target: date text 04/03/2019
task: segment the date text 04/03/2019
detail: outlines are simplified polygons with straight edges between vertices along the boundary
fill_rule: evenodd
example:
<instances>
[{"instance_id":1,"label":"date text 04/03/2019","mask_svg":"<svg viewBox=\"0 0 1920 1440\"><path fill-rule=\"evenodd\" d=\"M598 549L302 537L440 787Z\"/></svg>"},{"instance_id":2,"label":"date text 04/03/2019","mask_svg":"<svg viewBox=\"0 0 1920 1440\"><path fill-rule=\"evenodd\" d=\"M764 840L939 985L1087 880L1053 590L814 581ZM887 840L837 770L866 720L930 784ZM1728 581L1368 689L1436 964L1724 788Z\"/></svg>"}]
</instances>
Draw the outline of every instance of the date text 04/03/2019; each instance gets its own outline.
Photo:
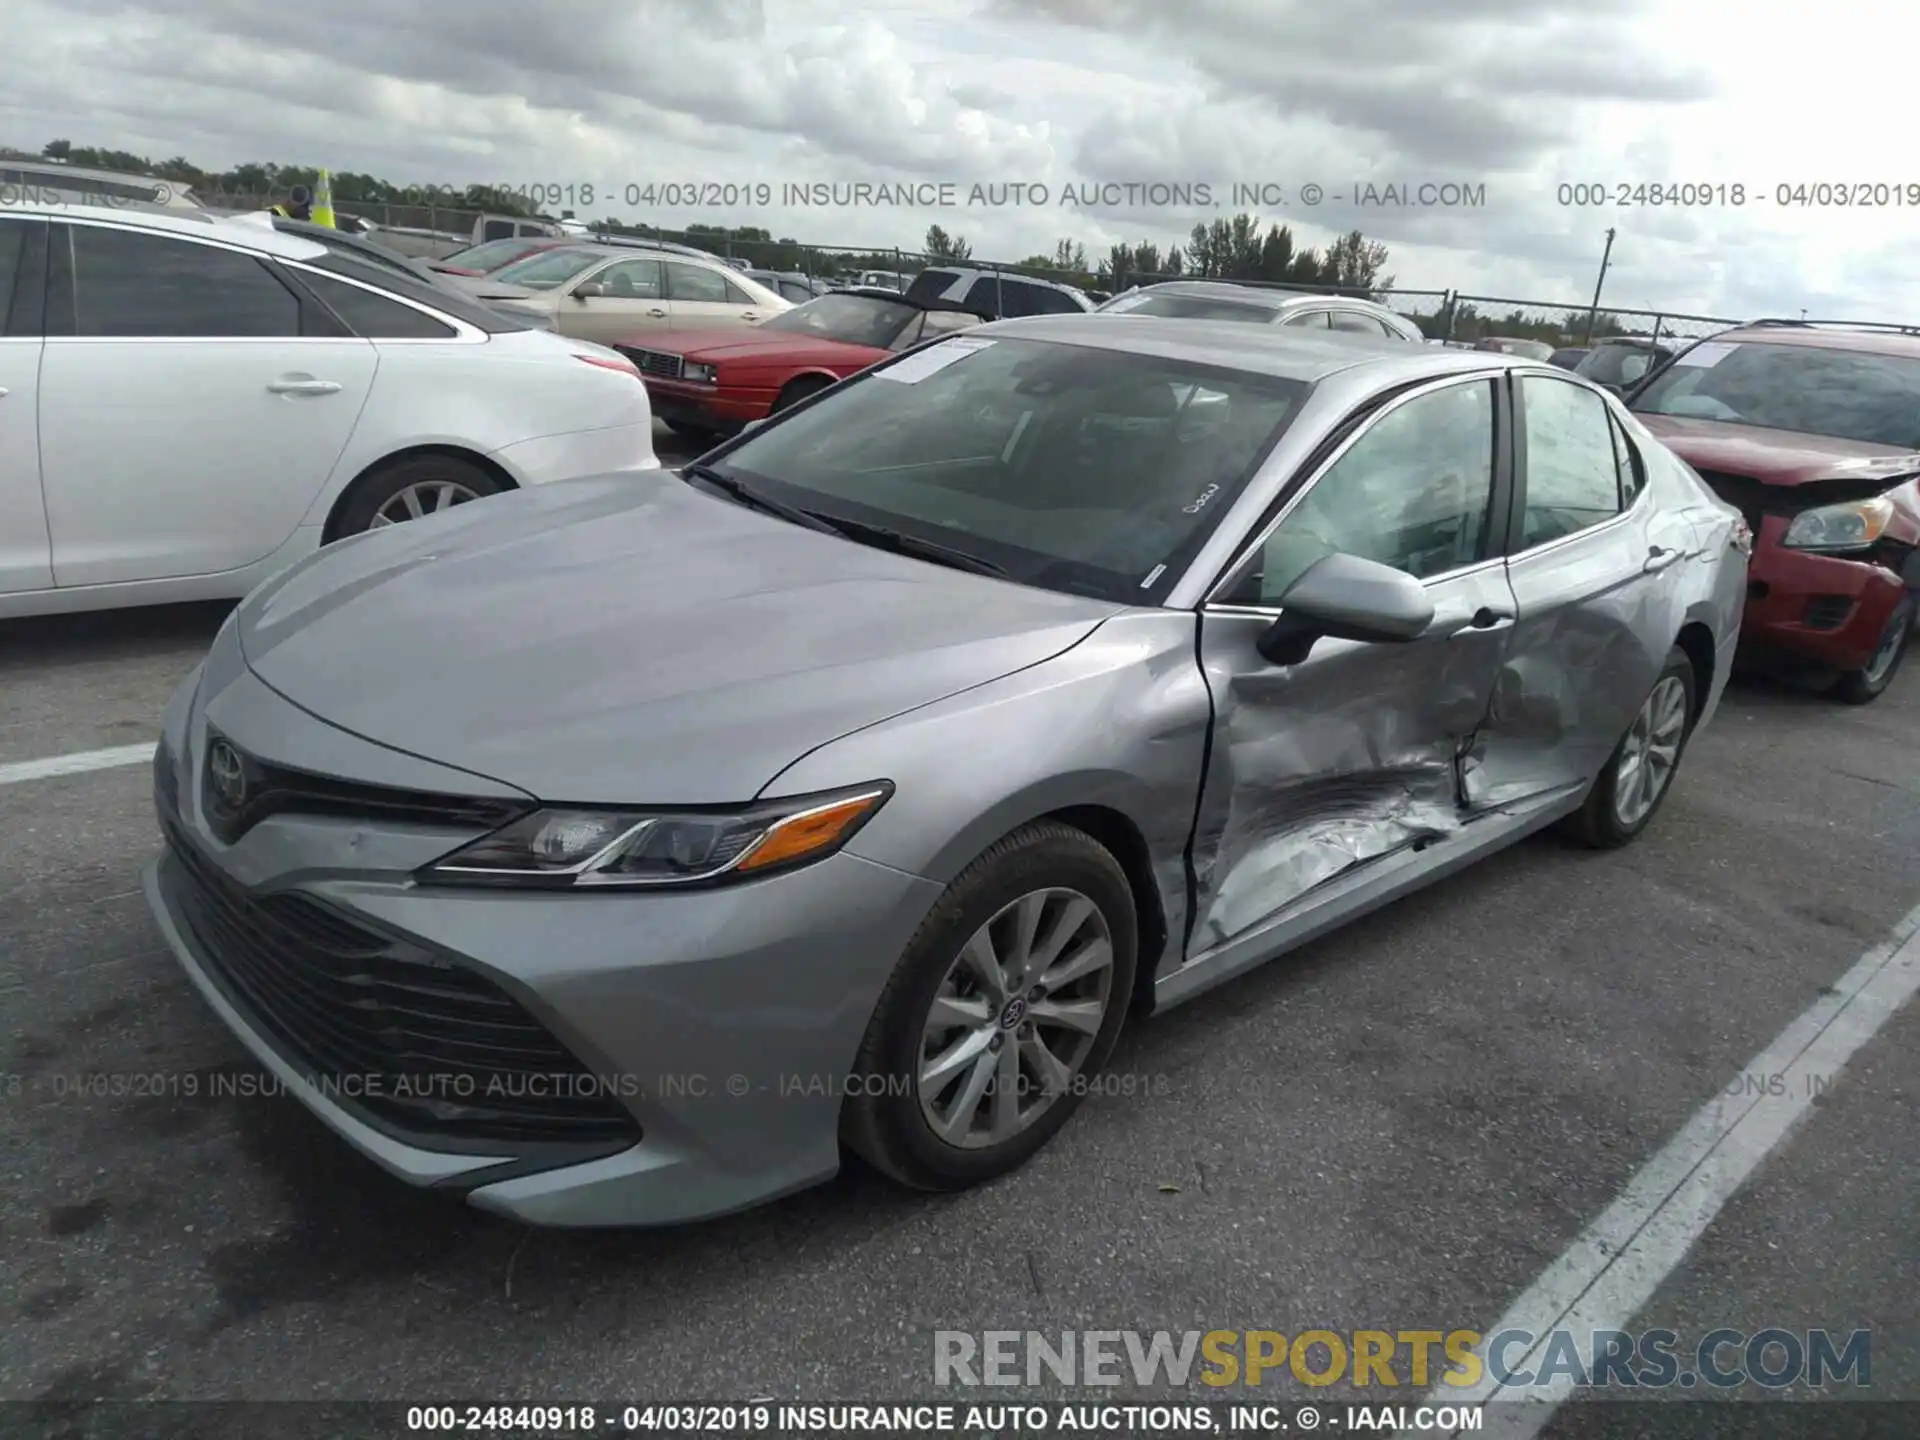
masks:
<instances>
[{"instance_id":1,"label":"date text 04/03/2019","mask_svg":"<svg viewBox=\"0 0 1920 1440\"><path fill-rule=\"evenodd\" d=\"M878 1403L702 1405L696 1404L586 1404L561 1406L437 1405L407 1407L404 1426L409 1433L564 1434L622 1433L691 1436L762 1435L793 1437L854 1434L943 1435L1088 1433L1101 1435L1256 1434L1335 1428L1386 1433L1424 1431L1453 1434L1484 1429L1484 1412L1478 1404L1346 1406L1343 1411L1314 1405L1218 1404L1149 1401L1090 1403L1067 1402L958 1405L939 1403Z\"/></svg>"}]
</instances>

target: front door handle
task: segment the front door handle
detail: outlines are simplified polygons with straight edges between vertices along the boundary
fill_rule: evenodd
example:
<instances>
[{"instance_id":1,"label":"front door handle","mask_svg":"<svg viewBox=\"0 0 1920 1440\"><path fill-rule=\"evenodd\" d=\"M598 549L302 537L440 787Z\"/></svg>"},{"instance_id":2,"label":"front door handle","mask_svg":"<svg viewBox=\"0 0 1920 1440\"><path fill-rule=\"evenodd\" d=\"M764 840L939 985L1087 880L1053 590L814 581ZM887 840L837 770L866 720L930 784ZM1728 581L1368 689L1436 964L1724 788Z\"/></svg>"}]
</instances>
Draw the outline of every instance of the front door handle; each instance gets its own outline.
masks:
<instances>
[{"instance_id":1,"label":"front door handle","mask_svg":"<svg viewBox=\"0 0 1920 1440\"><path fill-rule=\"evenodd\" d=\"M652 308L647 312L650 317L663 318L669 313L663 308Z\"/></svg>"},{"instance_id":2,"label":"front door handle","mask_svg":"<svg viewBox=\"0 0 1920 1440\"><path fill-rule=\"evenodd\" d=\"M1657 573L1666 569L1683 558L1683 551L1655 546L1650 549L1648 557L1643 566L1643 572L1648 574Z\"/></svg>"},{"instance_id":3,"label":"front door handle","mask_svg":"<svg viewBox=\"0 0 1920 1440\"><path fill-rule=\"evenodd\" d=\"M1471 615L1452 621L1442 632L1449 638L1484 634L1505 628L1513 624L1516 618L1514 612L1483 606Z\"/></svg>"},{"instance_id":4,"label":"front door handle","mask_svg":"<svg viewBox=\"0 0 1920 1440\"><path fill-rule=\"evenodd\" d=\"M0 387L0 398L3 398L11 392L5 387Z\"/></svg>"},{"instance_id":5,"label":"front door handle","mask_svg":"<svg viewBox=\"0 0 1920 1440\"><path fill-rule=\"evenodd\" d=\"M293 395L328 395L337 393L343 388L339 383L317 379L312 377L287 376L269 384L268 389L271 393Z\"/></svg>"},{"instance_id":6,"label":"front door handle","mask_svg":"<svg viewBox=\"0 0 1920 1440\"><path fill-rule=\"evenodd\" d=\"M751 322L757 321L760 317L754 312L748 311L740 313L739 317L742 321Z\"/></svg>"}]
</instances>

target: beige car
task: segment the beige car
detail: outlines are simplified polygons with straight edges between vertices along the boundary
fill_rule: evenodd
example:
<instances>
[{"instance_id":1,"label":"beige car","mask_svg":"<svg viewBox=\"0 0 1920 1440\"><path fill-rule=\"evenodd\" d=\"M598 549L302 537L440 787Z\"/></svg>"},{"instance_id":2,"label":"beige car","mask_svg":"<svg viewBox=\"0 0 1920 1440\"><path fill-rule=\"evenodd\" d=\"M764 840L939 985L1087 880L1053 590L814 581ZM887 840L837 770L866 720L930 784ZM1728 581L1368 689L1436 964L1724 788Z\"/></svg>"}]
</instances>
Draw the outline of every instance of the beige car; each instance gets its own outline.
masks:
<instances>
[{"instance_id":1,"label":"beige car","mask_svg":"<svg viewBox=\"0 0 1920 1440\"><path fill-rule=\"evenodd\" d=\"M552 314L559 334L607 345L645 332L750 325L793 306L765 286L720 261L674 251L585 243L545 248L488 276L463 281L471 293L488 302L507 300Z\"/></svg>"}]
</instances>

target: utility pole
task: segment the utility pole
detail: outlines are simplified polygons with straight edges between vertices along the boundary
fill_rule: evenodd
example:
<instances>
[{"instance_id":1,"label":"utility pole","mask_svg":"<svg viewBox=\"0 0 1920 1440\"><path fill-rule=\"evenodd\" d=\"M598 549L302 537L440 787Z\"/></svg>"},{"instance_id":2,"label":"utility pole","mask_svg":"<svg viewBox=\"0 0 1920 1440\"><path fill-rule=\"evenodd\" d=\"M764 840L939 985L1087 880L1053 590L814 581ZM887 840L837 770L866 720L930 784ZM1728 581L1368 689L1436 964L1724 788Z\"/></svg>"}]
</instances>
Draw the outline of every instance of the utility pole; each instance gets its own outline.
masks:
<instances>
[{"instance_id":1,"label":"utility pole","mask_svg":"<svg viewBox=\"0 0 1920 1440\"><path fill-rule=\"evenodd\" d=\"M1594 326L1597 318L1597 311L1605 276L1609 265L1611 248L1616 232L1611 226L1606 232L1606 244L1597 279L1594 295L1587 322L1585 341L1589 346L1592 342Z\"/></svg>"}]
</instances>

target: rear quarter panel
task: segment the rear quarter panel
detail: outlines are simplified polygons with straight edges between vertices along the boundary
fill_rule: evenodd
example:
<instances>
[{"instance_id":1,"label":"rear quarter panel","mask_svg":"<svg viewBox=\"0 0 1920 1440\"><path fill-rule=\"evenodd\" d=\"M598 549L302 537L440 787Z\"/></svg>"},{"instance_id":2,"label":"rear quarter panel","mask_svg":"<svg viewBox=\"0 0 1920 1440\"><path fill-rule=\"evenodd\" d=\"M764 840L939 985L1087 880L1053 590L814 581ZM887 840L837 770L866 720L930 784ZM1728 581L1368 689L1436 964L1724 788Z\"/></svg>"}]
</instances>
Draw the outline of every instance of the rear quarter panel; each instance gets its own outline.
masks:
<instances>
[{"instance_id":1,"label":"rear quarter panel","mask_svg":"<svg viewBox=\"0 0 1920 1440\"><path fill-rule=\"evenodd\" d=\"M573 352L590 348L542 332L526 331L494 335L483 341L377 341L378 369L357 428L305 523L320 523L349 484L371 467L401 451L430 446L447 447L488 455L524 441L601 430L651 426L651 410L644 386L637 378L574 360Z\"/></svg>"}]
</instances>

